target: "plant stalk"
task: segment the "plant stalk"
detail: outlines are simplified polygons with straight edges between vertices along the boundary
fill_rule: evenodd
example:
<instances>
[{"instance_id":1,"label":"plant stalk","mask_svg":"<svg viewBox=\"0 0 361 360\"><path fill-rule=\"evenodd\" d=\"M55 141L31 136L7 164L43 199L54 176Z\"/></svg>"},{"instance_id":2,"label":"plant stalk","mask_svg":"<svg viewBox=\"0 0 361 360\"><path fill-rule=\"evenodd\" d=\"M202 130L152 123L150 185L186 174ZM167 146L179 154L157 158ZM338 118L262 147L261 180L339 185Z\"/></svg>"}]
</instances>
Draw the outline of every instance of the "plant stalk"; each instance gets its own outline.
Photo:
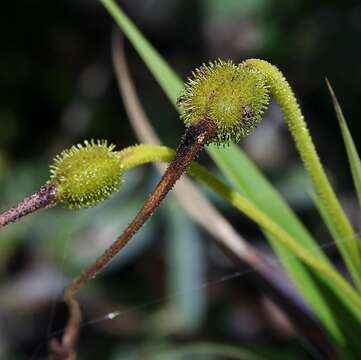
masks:
<instances>
[{"instance_id":1,"label":"plant stalk","mask_svg":"<svg viewBox=\"0 0 361 360\"><path fill-rule=\"evenodd\" d=\"M48 208L56 205L57 201L56 202L57 189L55 184L49 183L42 187L36 192L23 200L17 205L13 207L8 209L0 214L0 226L4 227L5 226L18 220L23 217L43 208Z\"/></svg>"},{"instance_id":2,"label":"plant stalk","mask_svg":"<svg viewBox=\"0 0 361 360\"><path fill-rule=\"evenodd\" d=\"M79 303L74 296L77 291L87 283L90 279L94 278L99 271L105 267L128 242L141 227L151 216L174 185L189 165L202 150L209 140L216 135L217 130L213 122L205 118L197 124L187 129L185 134L182 138L174 159L169 165L155 189L150 195L142 208L120 236L115 241L98 259L70 282L66 287L64 291L64 300L68 306L70 314L68 322L65 329L61 344L57 340L53 339L50 344L52 354L49 359L63 359L71 360L75 359L75 353L74 349L77 341L81 319L81 311Z\"/></svg>"},{"instance_id":3,"label":"plant stalk","mask_svg":"<svg viewBox=\"0 0 361 360\"><path fill-rule=\"evenodd\" d=\"M206 186L232 205L266 231L273 235L291 251L295 255L311 267L336 284L340 292L345 295L345 303L353 303L353 309L357 310L356 316L361 320L361 297L353 287L338 273L333 265L320 258L310 249L306 249L291 235L282 228L258 208L242 195L225 184L199 164L193 162L188 169L188 174L194 177L200 183ZM124 150L119 154L122 158L125 171L139 165L151 162L171 162L174 155L174 151L164 146L146 145L138 145Z\"/></svg>"},{"instance_id":4,"label":"plant stalk","mask_svg":"<svg viewBox=\"0 0 361 360\"><path fill-rule=\"evenodd\" d=\"M335 239L338 247L353 280L357 288L361 291L361 244L337 198L335 193L327 177L320 160L300 108L293 92L289 84L280 71L273 65L263 60L255 59L250 59L243 62L248 66L256 68L266 79L270 87L270 91L277 102L284 116L285 121L294 140L296 146L304 165L329 217L333 220L338 237Z\"/></svg>"}]
</instances>

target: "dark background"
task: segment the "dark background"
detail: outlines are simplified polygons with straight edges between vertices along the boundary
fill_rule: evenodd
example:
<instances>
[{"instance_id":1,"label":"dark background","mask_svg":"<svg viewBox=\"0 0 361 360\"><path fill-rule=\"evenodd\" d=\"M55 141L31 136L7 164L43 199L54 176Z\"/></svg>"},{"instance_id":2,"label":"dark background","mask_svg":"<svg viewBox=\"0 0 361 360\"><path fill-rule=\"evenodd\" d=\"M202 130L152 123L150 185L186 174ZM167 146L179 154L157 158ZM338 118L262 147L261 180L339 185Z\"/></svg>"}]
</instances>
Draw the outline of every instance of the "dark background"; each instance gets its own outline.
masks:
<instances>
[{"instance_id":1,"label":"dark background","mask_svg":"<svg viewBox=\"0 0 361 360\"><path fill-rule=\"evenodd\" d=\"M324 80L329 78L342 105L356 144L361 140L360 116L361 52L361 6L359 1L241 0L143 0L124 0L119 3L144 34L183 78L203 62L219 58L232 60L237 63L247 58L258 57L270 61L282 70L296 92L320 154L347 212L358 230L359 213L340 133ZM99 2L86 0L44 2L34 1L3 2L0 17L0 207L6 208L35 190L47 180L47 168L53 157L63 149L86 139L106 138L121 149L137 142L120 99L111 61L110 37L114 26L113 21ZM152 345L170 346L192 340L218 341L283 349L287 347L307 358L312 355L301 343L287 321L253 278L252 274L194 291L189 290L237 270L191 221L181 213L174 202L169 201L151 221L129 250L80 295L86 317L79 349L84 359L137 358L138 350L146 353ZM151 168L144 167L128 173L122 193L98 208L73 213L63 209L54 209L43 212L1 231L0 240L0 358L11 359L42 358L46 352L46 336L64 325L67 309L59 302L53 312L53 305L66 281L94 258L120 231L139 207L158 177ZM264 122L250 138L243 141L241 145L287 199L321 243L331 241L306 193L307 181L277 107L272 104ZM175 147L183 129L174 109L130 45L125 43L127 58L144 108L165 144ZM256 227L219 202L220 208L245 238L267 252L264 241ZM108 312L124 310L124 315L113 321L101 320ZM329 248L330 257L338 261L335 249ZM205 163L212 169L212 163L204 156ZM177 297L168 296L174 292L181 294Z\"/></svg>"}]
</instances>

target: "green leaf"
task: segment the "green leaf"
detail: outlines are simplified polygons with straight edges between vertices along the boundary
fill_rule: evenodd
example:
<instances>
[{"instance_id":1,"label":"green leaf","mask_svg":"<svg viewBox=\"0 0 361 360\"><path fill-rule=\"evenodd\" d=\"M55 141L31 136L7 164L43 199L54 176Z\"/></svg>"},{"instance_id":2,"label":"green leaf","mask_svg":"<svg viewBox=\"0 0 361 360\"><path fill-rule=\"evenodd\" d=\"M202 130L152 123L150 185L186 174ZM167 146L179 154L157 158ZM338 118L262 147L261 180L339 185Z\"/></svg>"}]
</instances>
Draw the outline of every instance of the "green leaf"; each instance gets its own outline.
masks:
<instances>
[{"instance_id":1,"label":"green leaf","mask_svg":"<svg viewBox=\"0 0 361 360\"><path fill-rule=\"evenodd\" d=\"M359 203L361 206L361 163L360 158L355 145L351 134L341 108L339 104L338 100L328 79L326 79L326 83L332 99L334 108L338 120L345 146L350 166L354 184L356 190Z\"/></svg>"},{"instance_id":2,"label":"green leaf","mask_svg":"<svg viewBox=\"0 0 361 360\"><path fill-rule=\"evenodd\" d=\"M308 301L314 311L338 345L339 350L343 352L344 358L352 358L351 352L357 353L357 356L361 357L361 348L358 344L358 335L361 330L361 325L354 314L359 314L360 310L350 305L336 286L299 260L289 251L279 244L278 240L267 235L268 239L286 267L298 288ZM291 210L256 168L235 145L224 149L208 148L209 152L229 179L235 183L240 191L247 195L249 199L271 218L299 241L304 247L313 252L323 261L327 260L323 252L319 250L317 244ZM183 83L123 12L112 0L101 0L119 26L134 46L157 80L172 103L175 105L177 97L183 87Z\"/></svg>"},{"instance_id":3,"label":"green leaf","mask_svg":"<svg viewBox=\"0 0 361 360\"><path fill-rule=\"evenodd\" d=\"M205 249L199 235L198 230L190 219L176 201L168 201L165 208L164 216L166 217L167 231L166 237L167 239L168 287L170 301L176 306L176 313L180 315L178 320L180 329L191 331L196 329L200 326L205 314L205 293L202 285L205 281L205 261L204 257Z\"/></svg>"}]
</instances>

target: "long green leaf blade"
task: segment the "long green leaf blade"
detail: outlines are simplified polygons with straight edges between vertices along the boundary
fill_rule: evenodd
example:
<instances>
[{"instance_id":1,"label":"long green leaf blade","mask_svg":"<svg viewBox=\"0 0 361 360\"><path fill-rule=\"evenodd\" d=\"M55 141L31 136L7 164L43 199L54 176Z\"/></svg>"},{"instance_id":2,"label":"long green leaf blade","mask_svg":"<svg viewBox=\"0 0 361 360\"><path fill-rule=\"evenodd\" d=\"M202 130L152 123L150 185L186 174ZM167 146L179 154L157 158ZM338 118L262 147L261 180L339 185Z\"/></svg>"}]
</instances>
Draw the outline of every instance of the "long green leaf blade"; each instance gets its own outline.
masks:
<instances>
[{"instance_id":1,"label":"long green leaf blade","mask_svg":"<svg viewBox=\"0 0 361 360\"><path fill-rule=\"evenodd\" d=\"M350 166L354 184L356 190L359 203L361 206L361 161L354 142L341 108L330 82L326 78L326 83L331 96L336 115L338 120L341 131L347 154Z\"/></svg>"}]
</instances>

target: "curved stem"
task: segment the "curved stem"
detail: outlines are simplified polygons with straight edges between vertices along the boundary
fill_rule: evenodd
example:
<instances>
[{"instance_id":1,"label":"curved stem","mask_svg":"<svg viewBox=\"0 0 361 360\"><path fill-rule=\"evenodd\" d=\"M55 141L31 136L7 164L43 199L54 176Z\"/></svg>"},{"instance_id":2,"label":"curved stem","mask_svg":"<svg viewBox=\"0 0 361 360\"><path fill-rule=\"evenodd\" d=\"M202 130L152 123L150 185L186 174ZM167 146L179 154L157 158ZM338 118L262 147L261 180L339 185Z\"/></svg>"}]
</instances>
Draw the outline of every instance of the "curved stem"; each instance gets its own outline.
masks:
<instances>
[{"instance_id":1,"label":"curved stem","mask_svg":"<svg viewBox=\"0 0 361 360\"><path fill-rule=\"evenodd\" d=\"M187 140L186 136L176 152L164 146L148 145L138 145L122 150L119 154L125 170L150 162L170 162L168 169L162 178L155 190L149 197L144 206L122 234L116 240L109 249L69 284L64 290L64 299L69 307L70 315L61 343L54 339L50 344L52 353L50 359L63 359L72 360L76 358L74 349L78 335L81 318L80 305L73 295L92 278L123 248L133 235L151 215L161 200L172 187L189 163L204 145L205 138L193 146L187 159L178 155L184 150L183 145ZM333 282L344 300L356 317L361 320L361 297L329 263L320 259L307 250L270 218L240 194L226 185L203 167L195 163L191 163L188 172L200 182L210 188L256 223L278 239L282 243L296 256L325 277ZM177 172L176 176L170 174L173 170ZM173 168L177 164L176 169Z\"/></svg>"},{"instance_id":2,"label":"curved stem","mask_svg":"<svg viewBox=\"0 0 361 360\"><path fill-rule=\"evenodd\" d=\"M361 299L359 295L335 269L333 266L320 259L312 254L312 250L307 250L301 245L290 235L274 222L265 214L239 193L226 185L203 167L193 162L189 168L188 173L201 183L207 186L260 226L273 235L287 247L293 253L303 261L332 281L337 285L345 300L350 302L360 310L356 315L361 319ZM164 146L146 145L136 145L120 152L119 154L122 158L125 170L127 169L147 163L156 161L161 162L170 162L174 156L174 151Z\"/></svg>"},{"instance_id":3,"label":"curved stem","mask_svg":"<svg viewBox=\"0 0 361 360\"><path fill-rule=\"evenodd\" d=\"M317 153L305 121L295 96L289 84L281 72L273 65L263 60L255 59L249 59L244 62L242 66L249 66L257 69L266 79L270 87L270 92L274 97L283 113L286 122L305 167L322 202L330 218L333 219L338 236L336 243L356 285L361 291L361 249L359 241L334 192L329 182Z\"/></svg>"},{"instance_id":4,"label":"curved stem","mask_svg":"<svg viewBox=\"0 0 361 360\"><path fill-rule=\"evenodd\" d=\"M93 263L67 285L64 291L64 300L67 304L70 312L69 317L62 340L61 345L56 341L51 342L52 352L56 354L59 353L74 353L74 349L77 340L81 318L81 313L79 303L74 297L75 293L89 280L95 277L97 273L107 265L151 216L188 166L199 153L210 139L215 136L217 130L215 126L210 120L204 119L197 124L187 129L176 152L174 159L170 163L161 179L140 210L132 221L123 232L105 252Z\"/></svg>"},{"instance_id":5,"label":"curved stem","mask_svg":"<svg viewBox=\"0 0 361 360\"><path fill-rule=\"evenodd\" d=\"M230 203L252 220L273 235L289 249L293 253L308 265L321 273L337 284L340 290L344 291L344 295L347 295L354 304L361 310L361 298L358 294L333 267L324 261L321 261L312 254L311 251L307 250L277 224L245 198L235 191L231 189L215 177L211 176L209 172L198 165L194 164L189 171L197 180L211 188L219 195Z\"/></svg>"}]
</instances>

